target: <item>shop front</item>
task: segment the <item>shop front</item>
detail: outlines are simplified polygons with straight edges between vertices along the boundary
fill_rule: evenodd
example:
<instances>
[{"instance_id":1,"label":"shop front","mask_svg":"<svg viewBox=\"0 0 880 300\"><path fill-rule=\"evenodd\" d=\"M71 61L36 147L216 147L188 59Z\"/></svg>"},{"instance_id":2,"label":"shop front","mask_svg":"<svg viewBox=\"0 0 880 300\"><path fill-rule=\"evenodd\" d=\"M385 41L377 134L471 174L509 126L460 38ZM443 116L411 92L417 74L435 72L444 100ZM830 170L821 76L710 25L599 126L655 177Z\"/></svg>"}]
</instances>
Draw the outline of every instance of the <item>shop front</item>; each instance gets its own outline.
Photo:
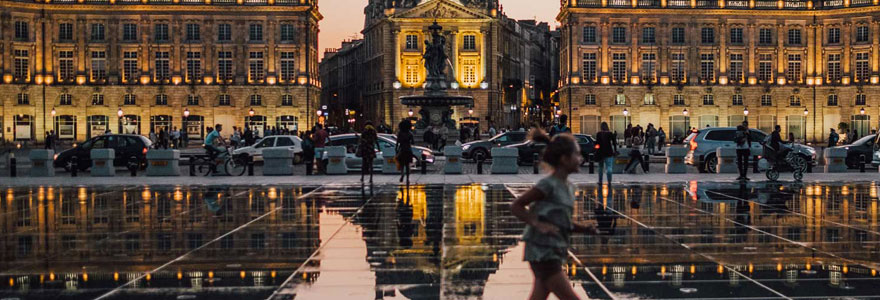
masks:
<instances>
[{"instance_id":1,"label":"shop front","mask_svg":"<svg viewBox=\"0 0 880 300\"><path fill-rule=\"evenodd\" d=\"M109 117L102 115L93 115L87 117L86 137L89 138L100 135L106 132L109 128Z\"/></svg>"}]
</instances>

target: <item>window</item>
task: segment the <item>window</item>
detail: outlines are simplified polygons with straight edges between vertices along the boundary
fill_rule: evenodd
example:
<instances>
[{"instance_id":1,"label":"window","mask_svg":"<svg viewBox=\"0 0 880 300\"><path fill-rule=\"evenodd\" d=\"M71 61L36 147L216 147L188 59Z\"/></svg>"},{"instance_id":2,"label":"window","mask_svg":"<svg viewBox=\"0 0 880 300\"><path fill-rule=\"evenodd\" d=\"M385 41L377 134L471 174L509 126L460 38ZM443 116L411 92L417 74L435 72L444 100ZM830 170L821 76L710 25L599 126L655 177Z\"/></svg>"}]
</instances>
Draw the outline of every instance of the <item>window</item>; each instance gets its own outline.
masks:
<instances>
[{"instance_id":1,"label":"window","mask_svg":"<svg viewBox=\"0 0 880 300\"><path fill-rule=\"evenodd\" d=\"M795 95L791 95L789 98L790 103L788 104L791 106L801 106L801 98Z\"/></svg>"},{"instance_id":2,"label":"window","mask_svg":"<svg viewBox=\"0 0 880 300\"><path fill-rule=\"evenodd\" d=\"M200 101L200 97L196 95L188 95L187 98L187 103L186 101L187 106L199 106Z\"/></svg>"},{"instance_id":3,"label":"window","mask_svg":"<svg viewBox=\"0 0 880 300\"><path fill-rule=\"evenodd\" d=\"M675 44L680 45L685 43L686 42L685 33L685 28L681 27L676 27L672 28L672 43Z\"/></svg>"},{"instance_id":4,"label":"window","mask_svg":"<svg viewBox=\"0 0 880 300\"><path fill-rule=\"evenodd\" d=\"M13 76L15 81L20 82L29 80L29 54L28 50L20 50L16 49L14 52L14 71Z\"/></svg>"},{"instance_id":5,"label":"window","mask_svg":"<svg viewBox=\"0 0 880 300\"><path fill-rule=\"evenodd\" d=\"M715 42L715 33L714 28L710 27L703 27L705 28L701 28L701 43L704 44L714 44Z\"/></svg>"},{"instance_id":6,"label":"window","mask_svg":"<svg viewBox=\"0 0 880 300\"><path fill-rule=\"evenodd\" d=\"M474 35L464 35L463 38L463 49L471 51L476 50L476 36Z\"/></svg>"},{"instance_id":7,"label":"window","mask_svg":"<svg viewBox=\"0 0 880 300\"><path fill-rule=\"evenodd\" d=\"M249 41L262 41L263 39L263 28L262 24L249 24Z\"/></svg>"},{"instance_id":8,"label":"window","mask_svg":"<svg viewBox=\"0 0 880 300\"><path fill-rule=\"evenodd\" d=\"M594 26L585 26L583 29L583 42L588 44L597 43L597 34L596 27Z\"/></svg>"},{"instance_id":9,"label":"window","mask_svg":"<svg viewBox=\"0 0 880 300\"><path fill-rule=\"evenodd\" d=\"M202 79L201 68L201 57L200 52L186 52L186 76L185 81L188 83L194 83L198 82Z\"/></svg>"},{"instance_id":10,"label":"window","mask_svg":"<svg viewBox=\"0 0 880 300\"><path fill-rule=\"evenodd\" d=\"M223 82L228 82L233 80L233 69L232 52L228 51L219 51L218 54L218 66L217 71L218 81Z\"/></svg>"},{"instance_id":11,"label":"window","mask_svg":"<svg viewBox=\"0 0 880 300\"><path fill-rule=\"evenodd\" d=\"M858 82L868 82L870 77L869 58L869 53L865 52L855 53L855 80Z\"/></svg>"},{"instance_id":12,"label":"window","mask_svg":"<svg viewBox=\"0 0 880 300\"><path fill-rule=\"evenodd\" d=\"M626 105L626 98L625 94L616 94L615 97L615 105Z\"/></svg>"},{"instance_id":13,"label":"window","mask_svg":"<svg viewBox=\"0 0 880 300\"><path fill-rule=\"evenodd\" d=\"M136 105L136 95L132 94L125 94L124 97L123 105Z\"/></svg>"},{"instance_id":14,"label":"window","mask_svg":"<svg viewBox=\"0 0 880 300\"><path fill-rule=\"evenodd\" d=\"M59 25L59 32L58 37L59 41L72 41L73 39L73 24L71 23L62 23L60 24Z\"/></svg>"},{"instance_id":15,"label":"window","mask_svg":"<svg viewBox=\"0 0 880 300\"><path fill-rule=\"evenodd\" d=\"M861 43L868 42L869 40L869 27L865 26L860 26L856 28L856 41L857 43Z\"/></svg>"},{"instance_id":16,"label":"window","mask_svg":"<svg viewBox=\"0 0 880 300\"><path fill-rule=\"evenodd\" d=\"M137 34L138 36L137 29L137 24L131 23L125 23L127 24L123 24L123 35L122 40L125 41L137 41L138 39Z\"/></svg>"},{"instance_id":17,"label":"window","mask_svg":"<svg viewBox=\"0 0 880 300\"><path fill-rule=\"evenodd\" d=\"M773 59L772 54L759 54L758 76L758 80L765 83L772 82L773 67Z\"/></svg>"},{"instance_id":18,"label":"window","mask_svg":"<svg viewBox=\"0 0 880 300\"><path fill-rule=\"evenodd\" d=\"M729 76L729 81L733 83L742 83L744 79L743 58L743 54L730 54L729 68L728 72Z\"/></svg>"},{"instance_id":19,"label":"window","mask_svg":"<svg viewBox=\"0 0 880 300\"><path fill-rule=\"evenodd\" d=\"M767 94L765 94L761 96L761 106L772 106L772 99L771 95Z\"/></svg>"},{"instance_id":20,"label":"window","mask_svg":"<svg viewBox=\"0 0 880 300\"><path fill-rule=\"evenodd\" d=\"M413 34L410 34L405 36L405 49L408 50L418 50L419 48L419 40L418 36Z\"/></svg>"},{"instance_id":21,"label":"window","mask_svg":"<svg viewBox=\"0 0 880 300\"><path fill-rule=\"evenodd\" d=\"M261 106L262 104L262 99L261 95L252 94L249 99L250 105L251 106Z\"/></svg>"},{"instance_id":22,"label":"window","mask_svg":"<svg viewBox=\"0 0 880 300\"><path fill-rule=\"evenodd\" d=\"M670 76L672 81L678 83L683 83L686 79L686 72L685 53L672 53L671 56L672 63L671 64Z\"/></svg>"},{"instance_id":23,"label":"window","mask_svg":"<svg viewBox=\"0 0 880 300\"><path fill-rule=\"evenodd\" d=\"M288 82L294 82L296 74L295 59L295 52L280 52L280 76L281 81Z\"/></svg>"},{"instance_id":24,"label":"window","mask_svg":"<svg viewBox=\"0 0 880 300\"><path fill-rule=\"evenodd\" d=\"M220 94L218 98L218 105L221 106L231 106L231 99L230 95L226 94Z\"/></svg>"},{"instance_id":25,"label":"window","mask_svg":"<svg viewBox=\"0 0 880 300\"><path fill-rule=\"evenodd\" d=\"M858 106L862 106L866 105L866 94L857 94L855 97L855 101L854 105Z\"/></svg>"},{"instance_id":26,"label":"window","mask_svg":"<svg viewBox=\"0 0 880 300\"><path fill-rule=\"evenodd\" d=\"M411 59L406 61L404 71L404 80L407 84L411 86L416 84L420 81L419 68L419 61L415 59Z\"/></svg>"},{"instance_id":27,"label":"window","mask_svg":"<svg viewBox=\"0 0 880 300\"><path fill-rule=\"evenodd\" d=\"M827 79L829 83L836 83L840 81L841 77L841 62L840 64L841 54L829 54L827 61L827 73L828 79Z\"/></svg>"},{"instance_id":28,"label":"window","mask_svg":"<svg viewBox=\"0 0 880 300\"><path fill-rule=\"evenodd\" d=\"M673 105L678 106L685 106L685 99L684 95L680 94L677 94L673 95Z\"/></svg>"},{"instance_id":29,"label":"window","mask_svg":"<svg viewBox=\"0 0 880 300\"><path fill-rule=\"evenodd\" d=\"M70 94L64 93L66 94L61 94L59 100L59 106L70 106L73 104L72 101L72 95Z\"/></svg>"},{"instance_id":30,"label":"window","mask_svg":"<svg viewBox=\"0 0 880 300\"><path fill-rule=\"evenodd\" d=\"M137 51L127 51L123 53L123 83L137 83L138 79L138 66Z\"/></svg>"},{"instance_id":31,"label":"window","mask_svg":"<svg viewBox=\"0 0 880 300\"><path fill-rule=\"evenodd\" d=\"M612 56L612 80L616 83L625 83L627 76L627 68L626 53L614 53Z\"/></svg>"},{"instance_id":32,"label":"window","mask_svg":"<svg viewBox=\"0 0 880 300\"><path fill-rule=\"evenodd\" d=\"M231 41L231 37L232 33L231 24L225 23L220 23L222 24L218 24L218 27L217 40L223 42Z\"/></svg>"},{"instance_id":33,"label":"window","mask_svg":"<svg viewBox=\"0 0 880 300\"><path fill-rule=\"evenodd\" d=\"M700 60L701 58L700 65L701 66L700 73L700 80L707 82L713 82L715 78L714 61L714 54L709 54L703 53L705 54L700 54Z\"/></svg>"},{"instance_id":34,"label":"window","mask_svg":"<svg viewBox=\"0 0 880 300\"><path fill-rule=\"evenodd\" d=\"M187 24L186 25L186 41L199 41L201 40L200 35L200 25L198 24L193 23L189 23Z\"/></svg>"},{"instance_id":35,"label":"window","mask_svg":"<svg viewBox=\"0 0 880 300\"><path fill-rule=\"evenodd\" d=\"M827 38L827 43L830 44L839 44L840 42L840 28L839 28L833 27L835 28L830 28L828 29Z\"/></svg>"},{"instance_id":36,"label":"window","mask_svg":"<svg viewBox=\"0 0 880 300\"><path fill-rule=\"evenodd\" d=\"M91 25L91 31L90 40L96 42L104 41L105 39L105 25L101 23L94 23L92 24Z\"/></svg>"},{"instance_id":37,"label":"window","mask_svg":"<svg viewBox=\"0 0 880 300\"><path fill-rule=\"evenodd\" d=\"M462 59L462 83L468 86L473 86L477 84L477 59Z\"/></svg>"},{"instance_id":38,"label":"window","mask_svg":"<svg viewBox=\"0 0 880 300\"><path fill-rule=\"evenodd\" d=\"M703 105L714 105L714 96L710 94L707 94L702 96L702 101Z\"/></svg>"},{"instance_id":39,"label":"window","mask_svg":"<svg viewBox=\"0 0 880 300\"><path fill-rule=\"evenodd\" d=\"M29 40L29 25L27 22L21 21L15 21L14 26L14 36L15 40L20 41L25 41Z\"/></svg>"},{"instance_id":40,"label":"window","mask_svg":"<svg viewBox=\"0 0 880 300\"><path fill-rule=\"evenodd\" d=\"M18 94L17 95L17 104L20 105L29 105L29 95L25 93L20 93Z\"/></svg>"},{"instance_id":41,"label":"window","mask_svg":"<svg viewBox=\"0 0 880 300\"><path fill-rule=\"evenodd\" d=\"M642 31L642 43L645 44L653 44L656 42L655 29L654 27L644 27Z\"/></svg>"},{"instance_id":42,"label":"window","mask_svg":"<svg viewBox=\"0 0 880 300\"><path fill-rule=\"evenodd\" d=\"M743 100L743 96L740 94L735 94L732 96L731 105L736 106L740 106L744 105Z\"/></svg>"},{"instance_id":43,"label":"window","mask_svg":"<svg viewBox=\"0 0 880 300\"><path fill-rule=\"evenodd\" d=\"M594 134L598 132L600 127L600 116L596 115L582 115L581 118L581 133L590 134Z\"/></svg>"},{"instance_id":44,"label":"window","mask_svg":"<svg viewBox=\"0 0 880 300\"><path fill-rule=\"evenodd\" d=\"M656 53L643 53L642 56L641 75L641 79L646 83L650 84L656 82Z\"/></svg>"},{"instance_id":45,"label":"window","mask_svg":"<svg viewBox=\"0 0 880 300\"><path fill-rule=\"evenodd\" d=\"M106 52L102 51L91 51L91 82L102 82L107 79L106 56Z\"/></svg>"},{"instance_id":46,"label":"window","mask_svg":"<svg viewBox=\"0 0 880 300\"><path fill-rule=\"evenodd\" d=\"M286 94L281 96L281 106L293 106L293 99L292 95Z\"/></svg>"},{"instance_id":47,"label":"window","mask_svg":"<svg viewBox=\"0 0 880 300\"><path fill-rule=\"evenodd\" d=\"M758 41L760 45L771 45L773 42L772 29L768 28L760 28L759 31L759 37Z\"/></svg>"},{"instance_id":48,"label":"window","mask_svg":"<svg viewBox=\"0 0 880 300\"><path fill-rule=\"evenodd\" d=\"M801 74L802 74L802 54L788 54L788 66L786 74L787 80L792 83L800 83L802 78Z\"/></svg>"},{"instance_id":49,"label":"window","mask_svg":"<svg viewBox=\"0 0 880 300\"><path fill-rule=\"evenodd\" d=\"M91 102L93 106L99 106L104 105L104 95L102 94L97 94L97 93L92 95L92 100Z\"/></svg>"},{"instance_id":50,"label":"window","mask_svg":"<svg viewBox=\"0 0 880 300\"><path fill-rule=\"evenodd\" d=\"M597 74L597 53L583 53L582 70L582 81L585 83L591 83L596 82Z\"/></svg>"},{"instance_id":51,"label":"window","mask_svg":"<svg viewBox=\"0 0 880 300\"><path fill-rule=\"evenodd\" d=\"M741 27L735 27L730 29L730 43L733 44L742 44L744 43L743 34L743 28Z\"/></svg>"},{"instance_id":52,"label":"window","mask_svg":"<svg viewBox=\"0 0 880 300\"><path fill-rule=\"evenodd\" d=\"M828 95L827 100L827 106L838 106L838 96L834 94L830 94L832 95Z\"/></svg>"},{"instance_id":53,"label":"window","mask_svg":"<svg viewBox=\"0 0 880 300\"><path fill-rule=\"evenodd\" d=\"M249 82L262 82L264 79L264 69L263 52L255 51L257 52L249 52Z\"/></svg>"},{"instance_id":54,"label":"window","mask_svg":"<svg viewBox=\"0 0 880 300\"><path fill-rule=\"evenodd\" d=\"M59 63L59 69L58 80L61 82L73 82L75 75L73 57L74 56L73 51L58 51Z\"/></svg>"},{"instance_id":55,"label":"window","mask_svg":"<svg viewBox=\"0 0 880 300\"><path fill-rule=\"evenodd\" d=\"M626 28L624 27L613 27L612 32L612 43L617 44L622 44L626 43Z\"/></svg>"},{"instance_id":56,"label":"window","mask_svg":"<svg viewBox=\"0 0 880 300\"><path fill-rule=\"evenodd\" d=\"M802 31L799 29L789 29L788 34L788 44L791 45L801 45L802 43Z\"/></svg>"},{"instance_id":57,"label":"window","mask_svg":"<svg viewBox=\"0 0 880 300\"><path fill-rule=\"evenodd\" d=\"M156 42L165 42L170 40L169 33L169 25L166 23L159 23L154 25L154 31L153 35L155 43Z\"/></svg>"},{"instance_id":58,"label":"window","mask_svg":"<svg viewBox=\"0 0 880 300\"><path fill-rule=\"evenodd\" d=\"M587 105L596 105L596 96L593 94L588 94L585 96L585 100L584 104Z\"/></svg>"},{"instance_id":59,"label":"window","mask_svg":"<svg viewBox=\"0 0 880 300\"><path fill-rule=\"evenodd\" d=\"M160 106L164 106L168 105L168 99L167 95L163 94L157 94L155 97L155 105Z\"/></svg>"},{"instance_id":60,"label":"window","mask_svg":"<svg viewBox=\"0 0 880 300\"><path fill-rule=\"evenodd\" d=\"M280 31L280 38L281 42L293 42L295 39L295 32L294 25L293 25L289 23L283 23L285 24L281 24Z\"/></svg>"},{"instance_id":61,"label":"window","mask_svg":"<svg viewBox=\"0 0 880 300\"><path fill-rule=\"evenodd\" d=\"M656 104L654 94L652 93L645 93L643 101L644 101L644 105L654 105Z\"/></svg>"},{"instance_id":62,"label":"window","mask_svg":"<svg viewBox=\"0 0 880 300\"><path fill-rule=\"evenodd\" d=\"M161 51L159 52L155 52L155 60L154 67L155 77L155 81L160 82L167 82L170 78L169 52L165 51Z\"/></svg>"}]
</instances>

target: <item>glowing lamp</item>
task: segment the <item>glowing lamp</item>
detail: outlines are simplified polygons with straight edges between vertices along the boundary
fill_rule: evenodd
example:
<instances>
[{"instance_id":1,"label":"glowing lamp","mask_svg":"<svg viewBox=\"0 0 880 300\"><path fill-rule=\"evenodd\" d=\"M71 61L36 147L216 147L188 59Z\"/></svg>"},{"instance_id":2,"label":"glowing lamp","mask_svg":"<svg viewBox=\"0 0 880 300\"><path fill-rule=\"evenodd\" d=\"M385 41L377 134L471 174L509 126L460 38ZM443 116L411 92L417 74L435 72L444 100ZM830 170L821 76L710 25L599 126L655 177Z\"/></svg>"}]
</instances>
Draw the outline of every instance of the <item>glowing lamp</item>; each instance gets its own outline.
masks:
<instances>
[{"instance_id":1,"label":"glowing lamp","mask_svg":"<svg viewBox=\"0 0 880 300\"><path fill-rule=\"evenodd\" d=\"M575 85L580 84L580 77L572 76L571 79L572 85L573 83Z\"/></svg>"},{"instance_id":2,"label":"glowing lamp","mask_svg":"<svg viewBox=\"0 0 880 300\"><path fill-rule=\"evenodd\" d=\"M685 109L687 108L683 109L682 114L685 116L687 116L689 113L687 109Z\"/></svg>"},{"instance_id":3,"label":"glowing lamp","mask_svg":"<svg viewBox=\"0 0 880 300\"><path fill-rule=\"evenodd\" d=\"M748 108L744 108L743 112L744 116L748 116L749 115L749 111Z\"/></svg>"},{"instance_id":4,"label":"glowing lamp","mask_svg":"<svg viewBox=\"0 0 880 300\"><path fill-rule=\"evenodd\" d=\"M750 77L748 81L749 85L756 85L757 83L757 78L755 77Z\"/></svg>"},{"instance_id":5,"label":"glowing lamp","mask_svg":"<svg viewBox=\"0 0 880 300\"><path fill-rule=\"evenodd\" d=\"M803 113L805 116L809 114L809 113L808 109L805 108L803 112Z\"/></svg>"},{"instance_id":6,"label":"glowing lamp","mask_svg":"<svg viewBox=\"0 0 880 300\"><path fill-rule=\"evenodd\" d=\"M54 81L54 76L50 75L45 75L43 79L45 84L47 85L51 85Z\"/></svg>"},{"instance_id":7,"label":"glowing lamp","mask_svg":"<svg viewBox=\"0 0 880 300\"><path fill-rule=\"evenodd\" d=\"M785 85L786 81L787 80L783 77L779 77L777 80L777 84L780 85Z\"/></svg>"},{"instance_id":8,"label":"glowing lamp","mask_svg":"<svg viewBox=\"0 0 880 300\"><path fill-rule=\"evenodd\" d=\"M456 90L459 89L460 86L458 82L453 82L450 84L452 89ZM399 82L396 82L394 83L399 85ZM400 87L395 87L396 89Z\"/></svg>"},{"instance_id":9,"label":"glowing lamp","mask_svg":"<svg viewBox=\"0 0 880 300\"><path fill-rule=\"evenodd\" d=\"M640 78L637 76L633 76L631 80L631 83L635 85L638 85L640 81Z\"/></svg>"},{"instance_id":10,"label":"glowing lamp","mask_svg":"<svg viewBox=\"0 0 880 300\"><path fill-rule=\"evenodd\" d=\"M484 81L480 83L480 88L486 90L484 89L488 89L489 85L489 83L485 81Z\"/></svg>"},{"instance_id":11,"label":"glowing lamp","mask_svg":"<svg viewBox=\"0 0 880 300\"><path fill-rule=\"evenodd\" d=\"M175 86L176 85L180 84L182 80L181 76L177 75L172 77L172 82Z\"/></svg>"},{"instance_id":12,"label":"glowing lamp","mask_svg":"<svg viewBox=\"0 0 880 300\"><path fill-rule=\"evenodd\" d=\"M50 113L52 117L55 117L56 113L55 107L54 109L53 107Z\"/></svg>"},{"instance_id":13,"label":"glowing lamp","mask_svg":"<svg viewBox=\"0 0 880 300\"><path fill-rule=\"evenodd\" d=\"M77 75L76 78L76 82L78 85L82 85L85 84L86 80L86 76L84 75Z\"/></svg>"},{"instance_id":14,"label":"glowing lamp","mask_svg":"<svg viewBox=\"0 0 880 300\"><path fill-rule=\"evenodd\" d=\"M308 78L304 75L300 75L298 78L298 82L300 85L304 85L307 84L308 80Z\"/></svg>"},{"instance_id":15,"label":"glowing lamp","mask_svg":"<svg viewBox=\"0 0 880 300\"><path fill-rule=\"evenodd\" d=\"M322 116L323 114L324 113L320 110L317 110L316 114L319 116Z\"/></svg>"},{"instance_id":16,"label":"glowing lamp","mask_svg":"<svg viewBox=\"0 0 880 300\"><path fill-rule=\"evenodd\" d=\"M850 78L848 77L843 77L841 80L841 84L846 85L848 85L850 82Z\"/></svg>"},{"instance_id":17,"label":"glowing lamp","mask_svg":"<svg viewBox=\"0 0 880 300\"><path fill-rule=\"evenodd\" d=\"M861 115L865 115L866 113L866 111L864 107L860 109L860 113Z\"/></svg>"},{"instance_id":18,"label":"glowing lamp","mask_svg":"<svg viewBox=\"0 0 880 300\"><path fill-rule=\"evenodd\" d=\"M473 114L473 108L469 108L468 110L468 114L471 115Z\"/></svg>"},{"instance_id":19,"label":"glowing lamp","mask_svg":"<svg viewBox=\"0 0 880 300\"><path fill-rule=\"evenodd\" d=\"M607 76L603 76L601 79L601 83L605 85L609 84L610 82L610 78Z\"/></svg>"},{"instance_id":20,"label":"glowing lamp","mask_svg":"<svg viewBox=\"0 0 880 300\"><path fill-rule=\"evenodd\" d=\"M660 78L660 83L663 85L667 85L669 82L669 78L664 76Z\"/></svg>"},{"instance_id":21,"label":"glowing lamp","mask_svg":"<svg viewBox=\"0 0 880 300\"><path fill-rule=\"evenodd\" d=\"M13 80L13 75L9 74L5 74L3 77L4 84L5 83L11 83Z\"/></svg>"},{"instance_id":22,"label":"glowing lamp","mask_svg":"<svg viewBox=\"0 0 880 300\"><path fill-rule=\"evenodd\" d=\"M267 76L266 80L267 84L272 85L274 85L276 83L276 79L275 76Z\"/></svg>"},{"instance_id":23,"label":"glowing lamp","mask_svg":"<svg viewBox=\"0 0 880 300\"><path fill-rule=\"evenodd\" d=\"M880 76L875 76L877 75L873 76L872 76L870 80L871 84L878 84L879 81L880 83Z\"/></svg>"},{"instance_id":24,"label":"glowing lamp","mask_svg":"<svg viewBox=\"0 0 880 300\"><path fill-rule=\"evenodd\" d=\"M724 85L726 85L728 82L728 78L726 76L723 76L719 77L719 84Z\"/></svg>"},{"instance_id":25,"label":"glowing lamp","mask_svg":"<svg viewBox=\"0 0 880 300\"><path fill-rule=\"evenodd\" d=\"M811 86L814 85L814 79L812 77L808 77L807 79L806 77L806 84Z\"/></svg>"},{"instance_id":26,"label":"glowing lamp","mask_svg":"<svg viewBox=\"0 0 880 300\"><path fill-rule=\"evenodd\" d=\"M184 113L183 111L183 115L185 118L190 116L190 112L187 107L186 109L185 107Z\"/></svg>"},{"instance_id":27,"label":"glowing lamp","mask_svg":"<svg viewBox=\"0 0 880 300\"><path fill-rule=\"evenodd\" d=\"M394 89L400 89L402 87L402 83L399 81L395 81L392 85ZM457 87L457 83L453 83L455 87L456 85Z\"/></svg>"},{"instance_id":28,"label":"glowing lamp","mask_svg":"<svg viewBox=\"0 0 880 300\"><path fill-rule=\"evenodd\" d=\"M815 80L814 84L818 86L821 85L822 85L823 79L820 77L816 77Z\"/></svg>"},{"instance_id":29,"label":"glowing lamp","mask_svg":"<svg viewBox=\"0 0 880 300\"><path fill-rule=\"evenodd\" d=\"M415 114L414 113L412 109L410 109L407 114L408 114L409 117L411 117Z\"/></svg>"},{"instance_id":30,"label":"glowing lamp","mask_svg":"<svg viewBox=\"0 0 880 300\"><path fill-rule=\"evenodd\" d=\"M34 78L35 84L39 85L43 83L43 76L41 75L35 75Z\"/></svg>"},{"instance_id":31,"label":"glowing lamp","mask_svg":"<svg viewBox=\"0 0 880 300\"><path fill-rule=\"evenodd\" d=\"M623 115L626 116L630 115L629 114L628 108L627 110L626 107L623 111Z\"/></svg>"},{"instance_id":32,"label":"glowing lamp","mask_svg":"<svg viewBox=\"0 0 880 300\"><path fill-rule=\"evenodd\" d=\"M213 84L214 78L210 76L206 76L203 78L203 82L207 85Z\"/></svg>"},{"instance_id":33,"label":"glowing lamp","mask_svg":"<svg viewBox=\"0 0 880 300\"><path fill-rule=\"evenodd\" d=\"M143 85L145 85L150 83L150 77L147 75L144 75L140 76L140 83Z\"/></svg>"},{"instance_id":34,"label":"glowing lamp","mask_svg":"<svg viewBox=\"0 0 880 300\"><path fill-rule=\"evenodd\" d=\"M249 116L252 117L255 115L255 111L251 108L248 113Z\"/></svg>"},{"instance_id":35,"label":"glowing lamp","mask_svg":"<svg viewBox=\"0 0 880 300\"><path fill-rule=\"evenodd\" d=\"M120 107L117 111L117 115L120 119L124 114L124 113L122 109Z\"/></svg>"}]
</instances>

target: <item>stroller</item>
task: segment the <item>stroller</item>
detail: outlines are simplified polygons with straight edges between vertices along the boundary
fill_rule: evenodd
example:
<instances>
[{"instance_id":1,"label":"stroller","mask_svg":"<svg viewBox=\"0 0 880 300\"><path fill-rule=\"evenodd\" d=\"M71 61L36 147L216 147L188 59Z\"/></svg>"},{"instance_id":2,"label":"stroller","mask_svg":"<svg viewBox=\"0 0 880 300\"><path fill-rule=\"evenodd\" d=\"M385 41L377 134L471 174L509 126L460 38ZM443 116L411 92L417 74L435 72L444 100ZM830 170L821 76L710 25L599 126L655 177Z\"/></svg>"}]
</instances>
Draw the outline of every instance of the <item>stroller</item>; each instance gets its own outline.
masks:
<instances>
[{"instance_id":1,"label":"stroller","mask_svg":"<svg viewBox=\"0 0 880 300\"><path fill-rule=\"evenodd\" d=\"M770 144L768 140L761 143L763 147L762 157L758 162L758 167L759 171L765 172L766 177L772 181L778 180L780 171L792 171L795 181L801 181L807 164L805 159L793 151L793 144L780 143L780 149L774 149Z\"/></svg>"}]
</instances>

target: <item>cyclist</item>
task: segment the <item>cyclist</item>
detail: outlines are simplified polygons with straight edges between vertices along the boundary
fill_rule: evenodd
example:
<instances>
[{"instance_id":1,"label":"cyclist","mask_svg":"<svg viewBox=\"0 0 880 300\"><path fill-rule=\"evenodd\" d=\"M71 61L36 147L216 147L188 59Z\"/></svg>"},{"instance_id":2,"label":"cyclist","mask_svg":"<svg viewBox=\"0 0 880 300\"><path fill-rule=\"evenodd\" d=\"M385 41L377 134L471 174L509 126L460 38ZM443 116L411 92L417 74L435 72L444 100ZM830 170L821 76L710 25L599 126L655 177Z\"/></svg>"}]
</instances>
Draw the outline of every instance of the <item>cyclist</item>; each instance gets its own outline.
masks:
<instances>
[{"instance_id":1,"label":"cyclist","mask_svg":"<svg viewBox=\"0 0 880 300\"><path fill-rule=\"evenodd\" d=\"M222 124L216 124L214 130L208 134L205 139L205 143L204 148L206 149L209 159L213 162L217 158L218 154L224 153L227 151L219 146L227 144L223 138L220 134L222 130Z\"/></svg>"}]
</instances>

